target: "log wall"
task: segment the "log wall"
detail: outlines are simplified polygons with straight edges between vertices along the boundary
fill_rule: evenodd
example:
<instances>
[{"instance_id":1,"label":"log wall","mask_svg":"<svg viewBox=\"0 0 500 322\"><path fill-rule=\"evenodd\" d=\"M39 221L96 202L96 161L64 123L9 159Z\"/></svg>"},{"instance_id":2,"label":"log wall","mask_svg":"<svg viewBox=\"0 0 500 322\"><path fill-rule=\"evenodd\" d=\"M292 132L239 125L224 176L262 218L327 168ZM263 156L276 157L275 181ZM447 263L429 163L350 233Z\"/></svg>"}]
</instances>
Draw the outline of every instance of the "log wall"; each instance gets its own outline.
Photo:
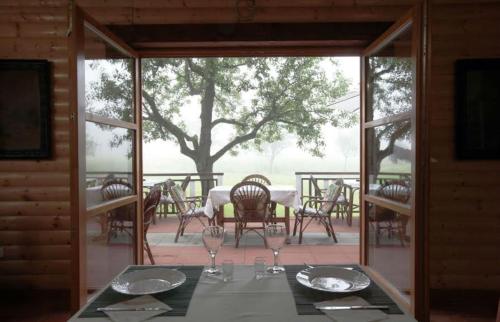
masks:
<instances>
[{"instance_id":1,"label":"log wall","mask_svg":"<svg viewBox=\"0 0 500 322\"><path fill-rule=\"evenodd\" d=\"M500 57L500 5L498 1L448 0L431 0L430 28L432 29L430 82L428 101L431 163L430 168L430 268L431 288L499 288L500 281L498 251L500 225L497 199L500 194L500 162L458 162L453 159L453 64L455 59L470 57ZM67 0L1 0L0 5L0 59L49 59L52 63L53 100L52 109L54 157L47 161L0 161L0 243L5 255L0 260L0 285L18 287L65 288L69 286L70 249L68 125L68 43L65 34L67 22ZM79 4L104 24L193 23L223 23L246 22L250 15L253 22L395 21L415 0L256 0L256 9L249 14L246 8L234 9L234 0L161 0L78 0Z\"/></svg>"},{"instance_id":2,"label":"log wall","mask_svg":"<svg viewBox=\"0 0 500 322\"><path fill-rule=\"evenodd\" d=\"M39 1L35 0L1 0L0 5L0 59L47 59L51 62L52 74L52 116L52 139L53 155L50 160L36 161L0 161L0 245L4 256L0 258L0 287L27 288L62 289L69 287L70 265L70 224L69 157L68 50L67 39L65 35L67 27L67 2L62 0Z\"/></svg>"},{"instance_id":3,"label":"log wall","mask_svg":"<svg viewBox=\"0 0 500 322\"><path fill-rule=\"evenodd\" d=\"M498 205L500 194L500 161L457 161L454 157L454 61L463 58L500 58L500 3L496 1L467 1L433 0L429 19L432 35L430 41L431 49L431 66L428 105L430 109L429 137L431 162L430 169L430 284L433 289L493 289L500 290L500 209Z\"/></svg>"}]
</instances>

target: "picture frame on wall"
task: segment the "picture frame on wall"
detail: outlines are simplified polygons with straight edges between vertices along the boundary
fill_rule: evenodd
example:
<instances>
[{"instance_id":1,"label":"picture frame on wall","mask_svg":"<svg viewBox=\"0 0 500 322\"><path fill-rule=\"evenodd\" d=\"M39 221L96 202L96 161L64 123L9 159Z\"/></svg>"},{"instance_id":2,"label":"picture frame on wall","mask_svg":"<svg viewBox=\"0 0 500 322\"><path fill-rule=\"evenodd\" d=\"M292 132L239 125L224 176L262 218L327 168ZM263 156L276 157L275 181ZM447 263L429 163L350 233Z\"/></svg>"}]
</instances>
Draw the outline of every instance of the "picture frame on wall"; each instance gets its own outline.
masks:
<instances>
[{"instance_id":1,"label":"picture frame on wall","mask_svg":"<svg viewBox=\"0 0 500 322\"><path fill-rule=\"evenodd\" d=\"M456 138L455 142L456 154L457 159L466 160L474 159L479 160L500 159L500 59L465 59L456 61L455 70L455 101L456 108L455 131Z\"/></svg>"},{"instance_id":2,"label":"picture frame on wall","mask_svg":"<svg viewBox=\"0 0 500 322\"><path fill-rule=\"evenodd\" d=\"M0 60L0 159L49 159L51 155L50 107L51 103L50 64L47 60Z\"/></svg>"}]
</instances>

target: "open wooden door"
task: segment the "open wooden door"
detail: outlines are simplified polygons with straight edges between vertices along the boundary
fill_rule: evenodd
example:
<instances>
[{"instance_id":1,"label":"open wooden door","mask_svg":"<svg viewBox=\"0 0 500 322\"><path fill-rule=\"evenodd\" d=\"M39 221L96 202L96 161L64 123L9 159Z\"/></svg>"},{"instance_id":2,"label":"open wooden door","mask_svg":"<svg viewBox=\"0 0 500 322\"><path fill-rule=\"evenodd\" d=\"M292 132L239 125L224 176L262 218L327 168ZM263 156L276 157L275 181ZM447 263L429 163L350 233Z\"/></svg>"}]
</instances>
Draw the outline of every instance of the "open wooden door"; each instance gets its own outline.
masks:
<instances>
[{"instance_id":1,"label":"open wooden door","mask_svg":"<svg viewBox=\"0 0 500 322\"><path fill-rule=\"evenodd\" d=\"M72 222L73 268L73 310L86 302L89 294L105 285L111 278L130 264L142 263L143 258L142 191L140 80L140 61L137 53L118 38L83 12L80 8L75 7L72 14L71 47L72 89L71 124L72 128L71 151Z\"/></svg>"},{"instance_id":2,"label":"open wooden door","mask_svg":"<svg viewBox=\"0 0 500 322\"><path fill-rule=\"evenodd\" d=\"M394 296L418 317L423 306L421 299L423 295L422 283L424 262L423 251L422 197L424 193L424 182L425 169L419 165L422 158L421 152L423 137L420 128L422 124L421 87L423 72L422 63L421 16L420 9L414 9L402 18L366 49L361 59L362 87L361 142L361 178L362 182L361 195L362 216L361 227L361 263L367 266L369 273L390 290Z\"/></svg>"}]
</instances>

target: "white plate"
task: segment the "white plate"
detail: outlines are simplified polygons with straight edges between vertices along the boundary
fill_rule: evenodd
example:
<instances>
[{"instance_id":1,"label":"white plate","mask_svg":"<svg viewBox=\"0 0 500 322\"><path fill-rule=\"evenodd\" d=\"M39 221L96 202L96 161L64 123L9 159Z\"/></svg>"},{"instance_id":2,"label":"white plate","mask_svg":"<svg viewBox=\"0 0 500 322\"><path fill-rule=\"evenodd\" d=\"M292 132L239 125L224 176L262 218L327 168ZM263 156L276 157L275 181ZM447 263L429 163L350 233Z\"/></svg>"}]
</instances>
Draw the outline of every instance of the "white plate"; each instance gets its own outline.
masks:
<instances>
[{"instance_id":1,"label":"white plate","mask_svg":"<svg viewBox=\"0 0 500 322\"><path fill-rule=\"evenodd\" d=\"M183 284L186 280L186 275L180 271L160 267L156 268L145 269L128 272L120 275L113 279L110 286L116 291L123 294L136 295L155 294L173 289Z\"/></svg>"},{"instance_id":2,"label":"white plate","mask_svg":"<svg viewBox=\"0 0 500 322\"><path fill-rule=\"evenodd\" d=\"M319 267L308 268L297 273L296 278L299 283L310 288L323 291L337 293L347 293L359 291L364 289L370 285L370 279L364 274L355 270L331 266L317 266Z\"/></svg>"}]
</instances>

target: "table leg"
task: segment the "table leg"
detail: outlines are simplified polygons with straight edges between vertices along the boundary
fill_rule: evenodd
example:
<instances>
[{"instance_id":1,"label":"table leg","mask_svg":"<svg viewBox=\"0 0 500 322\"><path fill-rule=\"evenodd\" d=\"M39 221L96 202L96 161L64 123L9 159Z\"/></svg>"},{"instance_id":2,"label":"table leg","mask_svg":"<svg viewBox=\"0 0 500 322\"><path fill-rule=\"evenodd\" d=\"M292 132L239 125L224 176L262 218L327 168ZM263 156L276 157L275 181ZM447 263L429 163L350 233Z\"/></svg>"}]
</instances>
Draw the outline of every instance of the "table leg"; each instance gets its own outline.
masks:
<instances>
[{"instance_id":1,"label":"table leg","mask_svg":"<svg viewBox=\"0 0 500 322\"><path fill-rule=\"evenodd\" d=\"M355 190L351 187L349 190L349 202L347 216L347 222L348 226L352 226L353 205L354 191Z\"/></svg>"},{"instance_id":2,"label":"table leg","mask_svg":"<svg viewBox=\"0 0 500 322\"><path fill-rule=\"evenodd\" d=\"M289 207L285 207L285 226L287 234L286 243L286 244L290 244L291 243L290 234L290 209Z\"/></svg>"},{"instance_id":3,"label":"table leg","mask_svg":"<svg viewBox=\"0 0 500 322\"><path fill-rule=\"evenodd\" d=\"M289 207L285 207L285 224L287 235L290 235L290 209Z\"/></svg>"},{"instance_id":4,"label":"table leg","mask_svg":"<svg viewBox=\"0 0 500 322\"><path fill-rule=\"evenodd\" d=\"M224 205L220 205L218 210L217 213L216 217L217 219L217 224L220 226L224 227Z\"/></svg>"}]
</instances>

